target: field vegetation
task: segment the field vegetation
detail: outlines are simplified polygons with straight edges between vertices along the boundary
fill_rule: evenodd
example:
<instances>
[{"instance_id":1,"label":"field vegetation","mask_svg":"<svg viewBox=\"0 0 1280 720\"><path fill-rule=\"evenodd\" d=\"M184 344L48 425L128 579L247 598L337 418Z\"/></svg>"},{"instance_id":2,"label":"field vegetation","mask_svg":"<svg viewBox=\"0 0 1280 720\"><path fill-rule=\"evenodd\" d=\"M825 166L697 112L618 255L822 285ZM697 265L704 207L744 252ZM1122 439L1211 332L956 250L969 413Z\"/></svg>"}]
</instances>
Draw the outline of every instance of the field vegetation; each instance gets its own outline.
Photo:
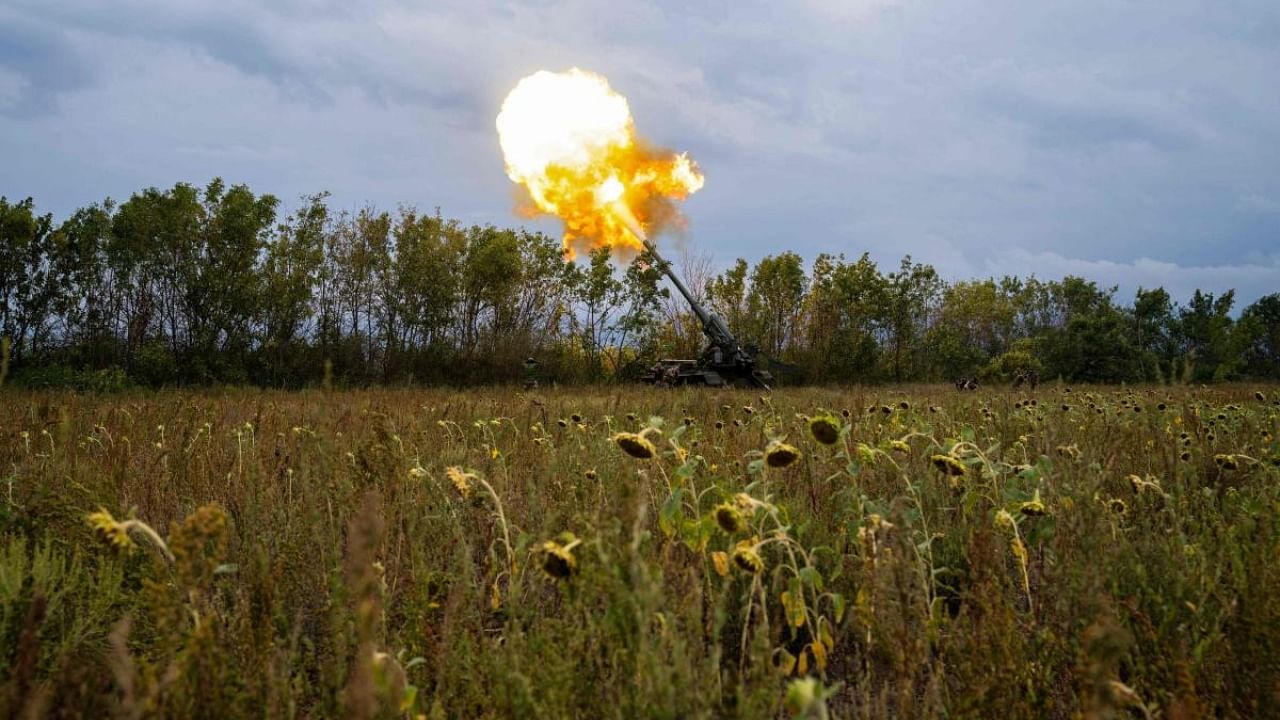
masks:
<instances>
[{"instance_id":1,"label":"field vegetation","mask_svg":"<svg viewBox=\"0 0 1280 720\"><path fill-rule=\"evenodd\" d=\"M1034 392L990 389L964 394L943 386L867 389L786 389L771 394L640 389L544 390L180 391L110 395L9 391L0 401L0 712L26 717L544 717L548 718L991 717L1262 717L1280 704L1280 410L1270 386L1093 388L1051 385Z\"/></svg>"}]
</instances>

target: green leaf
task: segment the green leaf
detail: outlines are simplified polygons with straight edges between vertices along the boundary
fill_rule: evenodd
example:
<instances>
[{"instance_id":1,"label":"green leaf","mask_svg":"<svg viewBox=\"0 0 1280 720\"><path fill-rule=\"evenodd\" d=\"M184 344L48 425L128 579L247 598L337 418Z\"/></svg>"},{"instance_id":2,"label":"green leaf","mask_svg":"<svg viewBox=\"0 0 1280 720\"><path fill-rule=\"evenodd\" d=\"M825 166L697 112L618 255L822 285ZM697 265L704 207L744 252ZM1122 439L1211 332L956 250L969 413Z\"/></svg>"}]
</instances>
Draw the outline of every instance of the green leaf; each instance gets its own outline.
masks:
<instances>
[{"instance_id":1,"label":"green leaf","mask_svg":"<svg viewBox=\"0 0 1280 720\"><path fill-rule=\"evenodd\" d=\"M805 567L800 569L799 574L800 579L806 584L814 588L819 592L823 592L823 579L821 574L816 568L810 567Z\"/></svg>"},{"instance_id":2,"label":"green leaf","mask_svg":"<svg viewBox=\"0 0 1280 720\"><path fill-rule=\"evenodd\" d=\"M681 515L683 506L682 501L687 489L679 488L672 492L661 507L659 515L659 527L669 538L675 533L677 526L677 520Z\"/></svg>"},{"instance_id":3,"label":"green leaf","mask_svg":"<svg viewBox=\"0 0 1280 720\"><path fill-rule=\"evenodd\" d=\"M831 595L833 607L833 614L835 622L838 623L842 621L846 608L846 602L844 596L839 593L833 593Z\"/></svg>"}]
</instances>

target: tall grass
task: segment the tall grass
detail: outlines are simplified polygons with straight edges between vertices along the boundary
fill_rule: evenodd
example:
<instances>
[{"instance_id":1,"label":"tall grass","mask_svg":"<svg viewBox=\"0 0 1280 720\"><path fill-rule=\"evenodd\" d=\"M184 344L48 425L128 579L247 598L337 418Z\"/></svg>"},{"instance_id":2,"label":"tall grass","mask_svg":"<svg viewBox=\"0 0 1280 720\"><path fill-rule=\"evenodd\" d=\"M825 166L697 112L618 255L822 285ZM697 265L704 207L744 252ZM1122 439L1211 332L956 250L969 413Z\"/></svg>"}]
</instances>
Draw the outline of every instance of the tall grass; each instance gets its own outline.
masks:
<instances>
[{"instance_id":1,"label":"tall grass","mask_svg":"<svg viewBox=\"0 0 1280 720\"><path fill-rule=\"evenodd\" d=\"M31 716L227 717L821 717L1262 717L1280 704L1280 412L1269 388L1043 388L1034 394L920 387L875 390L795 389L772 394L624 389L553 391L170 392L117 396L10 392L0 403L0 711ZM655 457L633 458L617 441L643 433Z\"/></svg>"}]
</instances>

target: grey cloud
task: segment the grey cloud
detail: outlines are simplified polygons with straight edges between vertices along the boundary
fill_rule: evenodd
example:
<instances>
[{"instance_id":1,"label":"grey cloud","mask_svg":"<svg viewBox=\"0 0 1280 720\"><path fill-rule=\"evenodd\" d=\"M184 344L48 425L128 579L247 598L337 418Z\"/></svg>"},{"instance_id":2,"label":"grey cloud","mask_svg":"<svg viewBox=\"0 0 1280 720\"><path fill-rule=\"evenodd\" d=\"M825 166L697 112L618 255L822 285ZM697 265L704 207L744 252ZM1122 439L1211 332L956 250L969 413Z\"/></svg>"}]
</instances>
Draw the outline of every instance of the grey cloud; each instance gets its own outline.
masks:
<instances>
[{"instance_id":1,"label":"grey cloud","mask_svg":"<svg viewBox=\"0 0 1280 720\"><path fill-rule=\"evenodd\" d=\"M1011 94L1004 94L990 98L989 104L997 112L1016 124L1029 128L1036 142L1054 151L1079 152L1093 152L1107 150L1116 143L1144 143L1162 151L1174 151L1187 148L1194 140L1188 135L1139 115L1058 106L1029 97Z\"/></svg>"},{"instance_id":2,"label":"grey cloud","mask_svg":"<svg viewBox=\"0 0 1280 720\"><path fill-rule=\"evenodd\" d=\"M1139 288L1164 287L1175 300L1186 302L1197 289L1219 292L1234 288L1237 292L1237 312L1254 299L1280 289L1280 255L1255 263L1190 266L1184 266L1143 257L1124 263L1085 260L1061 256L1055 253L1035 253L1019 249L1012 249L987 261L984 268L987 274L997 277L1005 275L1036 275L1043 278L1058 278L1068 275L1080 276L1096 281L1102 287L1118 286L1118 300L1128 301Z\"/></svg>"},{"instance_id":3,"label":"grey cloud","mask_svg":"<svg viewBox=\"0 0 1280 720\"><path fill-rule=\"evenodd\" d=\"M53 112L60 94L85 86L91 79L90 65L67 41L62 31L4 11L0 7L0 69L7 70L18 82L15 92L6 100L0 98L0 113L18 117L30 117Z\"/></svg>"},{"instance_id":4,"label":"grey cloud","mask_svg":"<svg viewBox=\"0 0 1280 720\"><path fill-rule=\"evenodd\" d=\"M111 193L219 174L286 198L329 188L338 204L416 202L481 222L517 223L494 134L493 118L505 92L530 71L578 66L604 73L630 101L642 134L657 144L691 152L708 174L708 185L688 202L690 240L725 263L792 248L809 257L823 251L872 254L890 265L903 253L965 273L982 273L1014 248L1046 268L1067 267L1069 257L1104 275L1147 258L1176 266L1169 277L1228 281L1214 267L1266 266L1280 231L1280 97L1279 9L1273 1L1120 3L1098 0L1048 4L993 0L806 0L796 3L566 0L559 2L374 2L138 0L0 0L0 115L0 137L21 138L24 162L46 161L38 174L0 169L0 193L30 195L59 212ZM23 44L10 39L14 18L35 30ZM1257 290L1263 282L1246 272L1237 276Z\"/></svg>"}]
</instances>

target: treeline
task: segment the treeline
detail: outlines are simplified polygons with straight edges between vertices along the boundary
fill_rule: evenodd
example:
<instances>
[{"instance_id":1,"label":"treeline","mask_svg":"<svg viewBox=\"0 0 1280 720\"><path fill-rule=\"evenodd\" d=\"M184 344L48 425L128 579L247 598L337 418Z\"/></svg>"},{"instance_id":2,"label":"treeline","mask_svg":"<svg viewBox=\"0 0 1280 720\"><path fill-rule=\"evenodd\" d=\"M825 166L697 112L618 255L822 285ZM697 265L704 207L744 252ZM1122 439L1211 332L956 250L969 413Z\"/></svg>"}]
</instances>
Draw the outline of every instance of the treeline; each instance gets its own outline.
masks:
<instances>
[{"instance_id":1,"label":"treeline","mask_svg":"<svg viewBox=\"0 0 1280 720\"><path fill-rule=\"evenodd\" d=\"M106 389L128 385L242 383L287 387L389 383L461 384L518 381L528 373L524 360L536 359L536 376L559 383L627 379L659 356L696 357L703 340L695 318L645 259L621 267L602 252L575 263L563 262L559 240L539 233L461 223L412 209L334 212L323 194L304 198L297 211L281 218L278 199L215 180L202 189L188 184L141 191L119 205L106 201L80 209L59 223L31 202L0 199L0 336L5 337L10 382ZM1013 277L945 283L932 267L908 259L886 272L868 258L820 255L809 265L789 251L749 264L742 260L720 274L696 256L676 265L695 293L724 317L742 341L759 345L779 375L796 382L946 381L965 374L1001 381L1023 367L1072 381L1198 382L1246 377L1280 379L1280 293L1264 297L1233 317L1234 292L1197 292L1182 306L1161 288L1139 290L1131 304L1118 301L1115 290L1075 276L1053 281Z\"/></svg>"}]
</instances>

